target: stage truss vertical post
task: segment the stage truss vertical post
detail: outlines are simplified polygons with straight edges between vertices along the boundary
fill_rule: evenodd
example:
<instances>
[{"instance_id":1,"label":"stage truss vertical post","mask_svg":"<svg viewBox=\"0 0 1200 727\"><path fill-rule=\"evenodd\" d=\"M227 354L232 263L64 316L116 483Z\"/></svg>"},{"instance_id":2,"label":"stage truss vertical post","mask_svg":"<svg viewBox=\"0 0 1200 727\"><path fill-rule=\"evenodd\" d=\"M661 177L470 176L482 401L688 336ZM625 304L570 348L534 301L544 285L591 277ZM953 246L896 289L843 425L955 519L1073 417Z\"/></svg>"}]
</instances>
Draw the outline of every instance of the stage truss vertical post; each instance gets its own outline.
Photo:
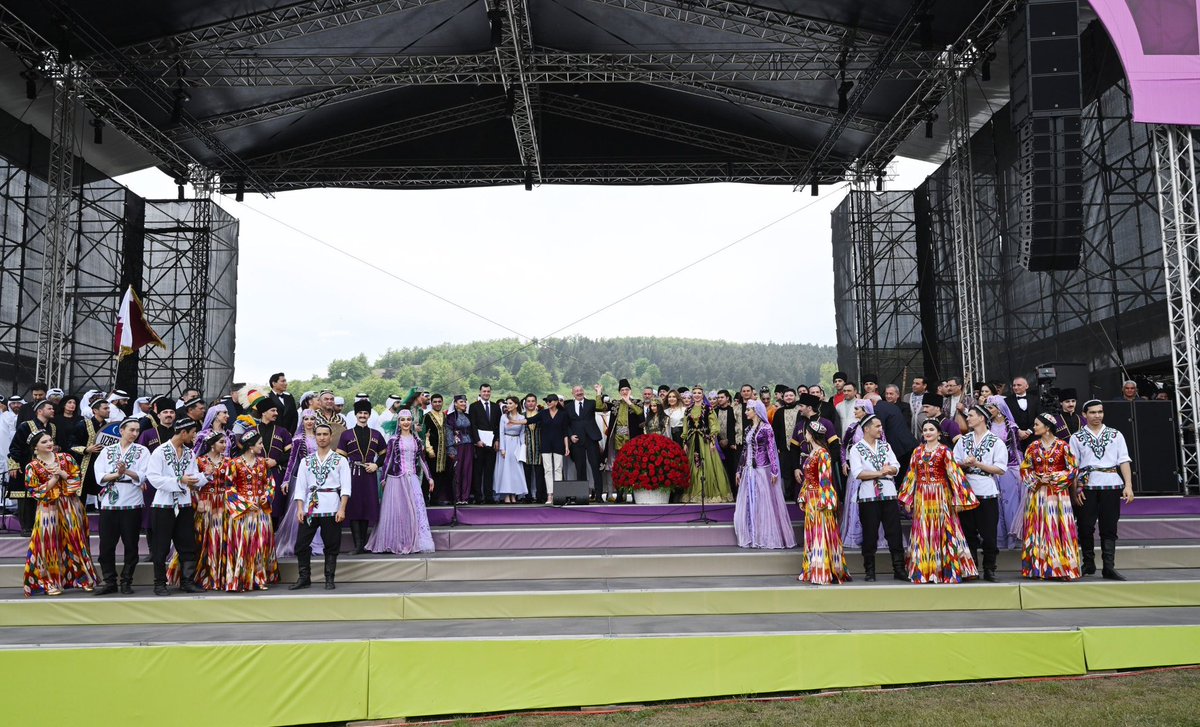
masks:
<instances>
[{"instance_id":1,"label":"stage truss vertical post","mask_svg":"<svg viewBox=\"0 0 1200 727\"><path fill-rule=\"evenodd\" d=\"M70 286L69 282L72 237L71 229L75 159L74 150L77 105L75 72L72 63L63 65L60 76L52 81L52 109L49 164L47 178L47 218L42 270L40 305L40 322L37 348L36 379L58 385L66 382L68 328L71 311Z\"/></svg>"},{"instance_id":2,"label":"stage truss vertical post","mask_svg":"<svg viewBox=\"0 0 1200 727\"><path fill-rule=\"evenodd\" d=\"M527 66L532 62L533 48L529 10L526 0L496 0L495 7L488 13L492 23L500 23L500 43L495 46L496 59L500 69L520 160L524 172L527 189L541 183L542 175L539 144L537 136L536 116L540 90L527 77Z\"/></svg>"},{"instance_id":3,"label":"stage truss vertical post","mask_svg":"<svg viewBox=\"0 0 1200 727\"><path fill-rule=\"evenodd\" d=\"M1200 452L1197 445L1197 425L1200 414L1200 357L1197 350L1200 328L1200 203L1198 199L1193 135L1190 126L1155 125L1152 131L1159 212L1161 224L1170 338L1175 380L1182 467L1182 482L1186 492L1200 487Z\"/></svg>"},{"instance_id":4,"label":"stage truss vertical post","mask_svg":"<svg viewBox=\"0 0 1200 727\"><path fill-rule=\"evenodd\" d=\"M186 381L192 386L203 387L205 379L207 351L209 343L208 328L208 298L210 294L210 263L212 240L212 198L217 186L217 178L214 171L194 165L188 172L195 192L195 200L192 206L192 222L194 229L191 248L191 277L189 287L191 325L188 330Z\"/></svg>"},{"instance_id":5,"label":"stage truss vertical post","mask_svg":"<svg viewBox=\"0 0 1200 727\"><path fill-rule=\"evenodd\" d=\"M979 267L979 248L976 224L976 205L971 153L971 135L969 110L967 102L967 82L970 77L958 63L960 57L947 52L945 66L950 92L947 103L949 135L949 153L948 164L952 225L951 241L955 270L956 292L959 304L960 340L965 391L971 391L976 383L986 380L984 359Z\"/></svg>"}]
</instances>

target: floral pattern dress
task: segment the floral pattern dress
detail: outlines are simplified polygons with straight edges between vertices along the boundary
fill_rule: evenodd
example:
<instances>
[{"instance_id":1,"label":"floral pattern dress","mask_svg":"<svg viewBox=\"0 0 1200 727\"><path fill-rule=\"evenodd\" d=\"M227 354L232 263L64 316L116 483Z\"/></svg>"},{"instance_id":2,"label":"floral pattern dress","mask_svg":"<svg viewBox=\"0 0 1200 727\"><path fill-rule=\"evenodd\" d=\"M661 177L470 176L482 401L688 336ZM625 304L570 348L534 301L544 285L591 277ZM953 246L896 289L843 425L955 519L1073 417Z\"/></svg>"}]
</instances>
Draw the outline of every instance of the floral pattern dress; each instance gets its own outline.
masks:
<instances>
[{"instance_id":1,"label":"floral pattern dress","mask_svg":"<svg viewBox=\"0 0 1200 727\"><path fill-rule=\"evenodd\" d=\"M236 457L227 468L228 484L226 491L225 511L227 520L226 541L222 586L227 591L266 590L268 584L279 582L280 577L275 552L274 533L271 520L271 508L274 495L274 480L270 475L265 458L257 458L252 466L242 457Z\"/></svg>"}]
</instances>

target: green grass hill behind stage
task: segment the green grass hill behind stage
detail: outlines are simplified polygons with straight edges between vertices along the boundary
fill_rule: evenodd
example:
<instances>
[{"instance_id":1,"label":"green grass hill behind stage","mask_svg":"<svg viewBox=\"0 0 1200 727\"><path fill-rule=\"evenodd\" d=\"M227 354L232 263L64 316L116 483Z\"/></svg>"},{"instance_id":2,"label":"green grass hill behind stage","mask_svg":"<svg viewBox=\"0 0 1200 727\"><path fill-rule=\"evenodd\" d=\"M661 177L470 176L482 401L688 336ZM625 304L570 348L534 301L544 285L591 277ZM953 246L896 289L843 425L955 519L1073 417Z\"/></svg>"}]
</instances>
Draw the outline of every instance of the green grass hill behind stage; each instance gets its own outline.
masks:
<instances>
[{"instance_id":1,"label":"green grass hill behind stage","mask_svg":"<svg viewBox=\"0 0 1200 727\"><path fill-rule=\"evenodd\" d=\"M390 350L373 362L363 354L330 362L326 375L290 381L290 389L298 398L304 391L330 388L351 402L355 393L366 392L378 407L392 393L405 393L412 385L448 396L458 393L474 393L482 382L489 382L497 394L566 394L575 382L588 387L598 382L615 395L619 378L628 378L636 388L665 384L675 387L699 384L709 389L735 388L744 383L763 385L828 382L836 366L836 351L832 346L785 343L736 343L718 340L653 337L596 338L549 338L534 343L519 341L515 338Z\"/></svg>"}]
</instances>

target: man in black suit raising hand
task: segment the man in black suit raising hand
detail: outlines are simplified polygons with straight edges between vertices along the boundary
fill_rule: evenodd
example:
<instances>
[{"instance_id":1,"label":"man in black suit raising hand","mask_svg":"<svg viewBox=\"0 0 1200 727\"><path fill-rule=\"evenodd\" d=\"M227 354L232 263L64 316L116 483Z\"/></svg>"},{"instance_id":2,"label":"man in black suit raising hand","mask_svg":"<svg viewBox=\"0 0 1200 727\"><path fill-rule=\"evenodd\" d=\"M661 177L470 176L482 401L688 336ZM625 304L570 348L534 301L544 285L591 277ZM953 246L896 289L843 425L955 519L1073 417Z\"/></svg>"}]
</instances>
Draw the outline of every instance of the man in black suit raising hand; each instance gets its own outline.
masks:
<instances>
[{"instance_id":1,"label":"man in black suit raising hand","mask_svg":"<svg viewBox=\"0 0 1200 727\"><path fill-rule=\"evenodd\" d=\"M591 497L597 502L602 502L603 486L600 470L600 458L599 443L601 439L601 433L596 421L596 412L595 401L585 399L583 386L577 385L572 390L573 399L567 402L564 408L567 416L571 455L577 477L584 478L585 466L590 466L593 482ZM598 383L594 388L598 397L603 388Z\"/></svg>"},{"instance_id":2,"label":"man in black suit raising hand","mask_svg":"<svg viewBox=\"0 0 1200 727\"><path fill-rule=\"evenodd\" d=\"M482 383L479 388L479 399L470 405L468 415L471 425L472 438L475 443L472 478L472 491L475 504L491 504L494 498L493 483L497 451L499 447L499 433L501 413L499 405L490 401L492 391L489 383Z\"/></svg>"}]
</instances>

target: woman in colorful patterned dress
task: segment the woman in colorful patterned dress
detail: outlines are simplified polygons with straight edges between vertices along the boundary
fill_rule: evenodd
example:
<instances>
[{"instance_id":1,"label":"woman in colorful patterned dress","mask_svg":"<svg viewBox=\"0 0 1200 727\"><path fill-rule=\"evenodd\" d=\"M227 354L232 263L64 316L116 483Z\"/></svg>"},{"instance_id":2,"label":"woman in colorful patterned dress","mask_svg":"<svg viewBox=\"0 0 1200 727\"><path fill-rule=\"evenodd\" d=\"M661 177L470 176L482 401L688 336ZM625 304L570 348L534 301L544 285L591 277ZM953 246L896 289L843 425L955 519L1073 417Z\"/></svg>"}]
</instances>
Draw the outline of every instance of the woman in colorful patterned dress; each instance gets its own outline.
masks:
<instances>
[{"instance_id":1,"label":"woman in colorful patterned dress","mask_svg":"<svg viewBox=\"0 0 1200 727\"><path fill-rule=\"evenodd\" d=\"M805 427L805 437L811 452L804 466L803 481L798 500L804 512L804 548L803 571L798 580L816 585L847 582L851 579L846 567L837 518L837 496L833 481L832 459L828 451L828 432L820 422L809 422Z\"/></svg>"},{"instance_id":2,"label":"woman in colorful patterned dress","mask_svg":"<svg viewBox=\"0 0 1200 727\"><path fill-rule=\"evenodd\" d=\"M941 429L936 421L930 420L921 425L923 444L913 452L908 471L898 498L905 510L913 514L907 561L908 574L911 581L917 583L956 583L979 576L973 560L957 512L978 507L978 503L966 482L964 474L948 448L940 443Z\"/></svg>"},{"instance_id":3,"label":"woman in colorful patterned dress","mask_svg":"<svg viewBox=\"0 0 1200 727\"><path fill-rule=\"evenodd\" d=\"M301 428L292 441L288 465L280 488L288 494L295 485L299 464L309 455L316 452L315 430L316 416L312 410L305 409L301 416ZM275 550L277 559L293 556L298 524L296 516L297 501L289 495L287 509L275 533ZM315 538L312 544L313 555L323 555L323 545L320 538Z\"/></svg>"},{"instance_id":4,"label":"woman in colorful patterned dress","mask_svg":"<svg viewBox=\"0 0 1200 727\"><path fill-rule=\"evenodd\" d=\"M1022 478L1030 493L1024 520L1024 547L1022 553L1022 576L1027 578L1075 580L1081 577L1077 527L1072 508L1070 491L1076 477L1076 460L1067 443L1055 436L1057 422L1054 415L1043 412L1035 418L1033 426L1034 442L1028 447L1021 468Z\"/></svg>"},{"instance_id":5,"label":"woman in colorful patterned dress","mask_svg":"<svg viewBox=\"0 0 1200 727\"><path fill-rule=\"evenodd\" d=\"M746 431L737 478L739 486L734 514L734 529L739 548L794 548L796 544L794 528L783 496L780 467L774 433L768 420L765 406L755 398L747 403L745 411L750 424Z\"/></svg>"},{"instance_id":6,"label":"woman in colorful patterned dress","mask_svg":"<svg viewBox=\"0 0 1200 727\"><path fill-rule=\"evenodd\" d=\"M226 502L227 534L222 586L225 591L267 590L267 585L279 582L279 571L275 553L274 534L271 519L271 506L274 490L274 480L270 476L266 458L262 457L261 435L254 429L244 432L239 442L241 454L228 465L228 484Z\"/></svg>"},{"instance_id":7,"label":"woman in colorful patterned dress","mask_svg":"<svg viewBox=\"0 0 1200 727\"><path fill-rule=\"evenodd\" d=\"M225 498L228 485L227 474L228 459L226 455L229 435L225 431L211 430L203 441L198 438L194 449L197 453L196 465L207 479L206 485L194 495L195 525L197 544L196 584L207 590L220 590L222 586L226 543L226 533ZM167 578L169 583L178 585L180 576L178 557L173 556L168 566Z\"/></svg>"},{"instance_id":8,"label":"woman in colorful patterned dress","mask_svg":"<svg viewBox=\"0 0 1200 727\"><path fill-rule=\"evenodd\" d=\"M430 480L422 442L415 436L413 415L410 410L404 409L397 414L397 435L389 442L384 467L383 497L379 523L367 544L367 550L376 553L410 554L416 552L433 552L434 548L421 485L423 480Z\"/></svg>"},{"instance_id":9,"label":"woman in colorful patterned dress","mask_svg":"<svg viewBox=\"0 0 1200 727\"><path fill-rule=\"evenodd\" d=\"M29 434L29 446L34 455L25 468L25 481L32 497L38 502L24 572L24 592L27 597L39 592L52 596L61 595L64 588L76 587L91 592L97 579L89 550L88 520L80 496L82 485L77 465L69 455L55 452L55 439L42 429Z\"/></svg>"}]
</instances>

